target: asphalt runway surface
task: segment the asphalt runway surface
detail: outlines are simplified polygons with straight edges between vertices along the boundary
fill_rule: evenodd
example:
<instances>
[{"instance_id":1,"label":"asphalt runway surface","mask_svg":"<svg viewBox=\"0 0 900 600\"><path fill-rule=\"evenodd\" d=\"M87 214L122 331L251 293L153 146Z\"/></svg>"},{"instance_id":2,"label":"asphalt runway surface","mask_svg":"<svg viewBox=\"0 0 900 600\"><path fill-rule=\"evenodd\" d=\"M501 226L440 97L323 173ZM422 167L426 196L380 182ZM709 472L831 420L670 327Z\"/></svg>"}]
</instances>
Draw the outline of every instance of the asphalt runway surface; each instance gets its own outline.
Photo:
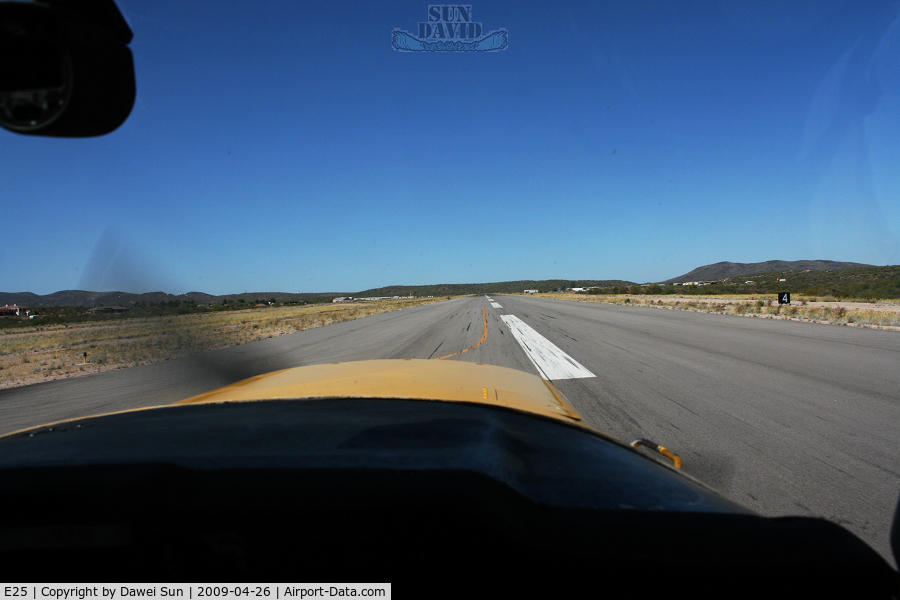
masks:
<instances>
[{"instance_id":1,"label":"asphalt runway surface","mask_svg":"<svg viewBox=\"0 0 900 600\"><path fill-rule=\"evenodd\" d=\"M487 363L519 369L553 380L592 427L626 443L643 436L669 448L684 459L684 470L731 499L764 515L818 515L847 527L893 563L888 537L900 490L900 333L867 329L681 311L514 296L476 297L435 303L145 366L0 391L0 433L68 418L174 402L254 375L290 367L353 360L396 358L442 358Z\"/></svg>"}]
</instances>

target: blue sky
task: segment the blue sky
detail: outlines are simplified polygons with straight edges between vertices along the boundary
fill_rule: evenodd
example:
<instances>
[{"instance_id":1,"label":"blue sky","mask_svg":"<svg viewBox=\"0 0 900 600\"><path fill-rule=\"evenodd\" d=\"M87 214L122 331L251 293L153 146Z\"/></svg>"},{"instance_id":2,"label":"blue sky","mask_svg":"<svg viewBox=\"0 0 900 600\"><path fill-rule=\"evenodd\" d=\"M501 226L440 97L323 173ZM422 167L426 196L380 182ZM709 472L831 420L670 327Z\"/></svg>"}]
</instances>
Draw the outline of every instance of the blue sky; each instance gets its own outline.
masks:
<instances>
[{"instance_id":1,"label":"blue sky","mask_svg":"<svg viewBox=\"0 0 900 600\"><path fill-rule=\"evenodd\" d=\"M132 29L138 94L130 119L114 133L95 139L50 139L0 132L0 188L6 210L0 254L0 291L47 293L65 289L230 293L249 291L352 292L380 286L560 278L659 281L717 261L825 259L886 265L900 263L900 5L884 1L724 2L473 2L472 16L488 32L505 27L510 45L501 52L397 52L391 46L391 30L416 31L427 17L427 2L169 1L116 0Z\"/></svg>"}]
</instances>

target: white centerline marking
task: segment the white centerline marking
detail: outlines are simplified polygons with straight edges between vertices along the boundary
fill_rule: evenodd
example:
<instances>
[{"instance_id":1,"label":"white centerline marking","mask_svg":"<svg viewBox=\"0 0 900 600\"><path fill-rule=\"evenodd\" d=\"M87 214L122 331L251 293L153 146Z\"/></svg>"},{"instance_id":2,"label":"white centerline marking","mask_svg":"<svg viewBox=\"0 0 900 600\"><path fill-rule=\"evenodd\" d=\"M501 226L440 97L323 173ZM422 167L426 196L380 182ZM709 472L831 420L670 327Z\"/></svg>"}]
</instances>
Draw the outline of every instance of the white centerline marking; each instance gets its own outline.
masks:
<instances>
[{"instance_id":1,"label":"white centerline marking","mask_svg":"<svg viewBox=\"0 0 900 600\"><path fill-rule=\"evenodd\" d=\"M500 315L502 319L544 379L551 380L594 377L596 376L568 355L517 317L512 315Z\"/></svg>"},{"instance_id":2,"label":"white centerline marking","mask_svg":"<svg viewBox=\"0 0 900 600\"><path fill-rule=\"evenodd\" d=\"M502 307L499 303L495 302L491 302L492 307L495 308L502 308Z\"/></svg>"}]
</instances>

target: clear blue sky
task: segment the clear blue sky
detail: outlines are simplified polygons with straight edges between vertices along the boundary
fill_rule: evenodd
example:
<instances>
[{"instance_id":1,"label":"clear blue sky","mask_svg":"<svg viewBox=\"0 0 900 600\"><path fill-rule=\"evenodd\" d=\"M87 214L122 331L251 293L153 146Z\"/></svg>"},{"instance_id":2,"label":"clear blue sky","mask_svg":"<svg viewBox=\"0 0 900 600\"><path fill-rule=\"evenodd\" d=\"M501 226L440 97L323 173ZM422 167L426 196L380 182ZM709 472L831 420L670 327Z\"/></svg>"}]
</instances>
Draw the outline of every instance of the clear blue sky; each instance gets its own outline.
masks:
<instances>
[{"instance_id":1,"label":"clear blue sky","mask_svg":"<svg viewBox=\"0 0 900 600\"><path fill-rule=\"evenodd\" d=\"M230 293L249 291L352 292L380 286L560 278L659 281L717 261L825 259L886 265L900 263L900 3L883 1L629 2L472 1L472 17L487 31L507 29L509 48L498 52L397 52L390 44L395 27L417 35L417 23L427 21L427 2L116 0L132 29L138 92L132 116L118 131L96 139L31 138L0 131L0 191L4 213L0 254L0 291L47 293L65 289Z\"/></svg>"}]
</instances>

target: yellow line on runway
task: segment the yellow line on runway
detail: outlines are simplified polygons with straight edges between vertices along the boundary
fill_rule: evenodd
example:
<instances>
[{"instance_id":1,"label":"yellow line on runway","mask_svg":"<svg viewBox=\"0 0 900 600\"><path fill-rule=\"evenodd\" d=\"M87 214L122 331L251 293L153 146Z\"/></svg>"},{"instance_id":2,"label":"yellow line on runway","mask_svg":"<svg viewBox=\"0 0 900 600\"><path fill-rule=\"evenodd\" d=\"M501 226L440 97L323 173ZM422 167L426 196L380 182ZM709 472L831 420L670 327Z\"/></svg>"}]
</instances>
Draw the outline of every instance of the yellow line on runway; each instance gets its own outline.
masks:
<instances>
[{"instance_id":1,"label":"yellow line on runway","mask_svg":"<svg viewBox=\"0 0 900 600\"><path fill-rule=\"evenodd\" d=\"M484 315L484 330L483 335L480 341L474 345L468 348L452 354L438 358L437 360L443 359L458 355L473 349L480 345L487 339L488 331L488 325L486 313L486 307L483 307Z\"/></svg>"}]
</instances>

